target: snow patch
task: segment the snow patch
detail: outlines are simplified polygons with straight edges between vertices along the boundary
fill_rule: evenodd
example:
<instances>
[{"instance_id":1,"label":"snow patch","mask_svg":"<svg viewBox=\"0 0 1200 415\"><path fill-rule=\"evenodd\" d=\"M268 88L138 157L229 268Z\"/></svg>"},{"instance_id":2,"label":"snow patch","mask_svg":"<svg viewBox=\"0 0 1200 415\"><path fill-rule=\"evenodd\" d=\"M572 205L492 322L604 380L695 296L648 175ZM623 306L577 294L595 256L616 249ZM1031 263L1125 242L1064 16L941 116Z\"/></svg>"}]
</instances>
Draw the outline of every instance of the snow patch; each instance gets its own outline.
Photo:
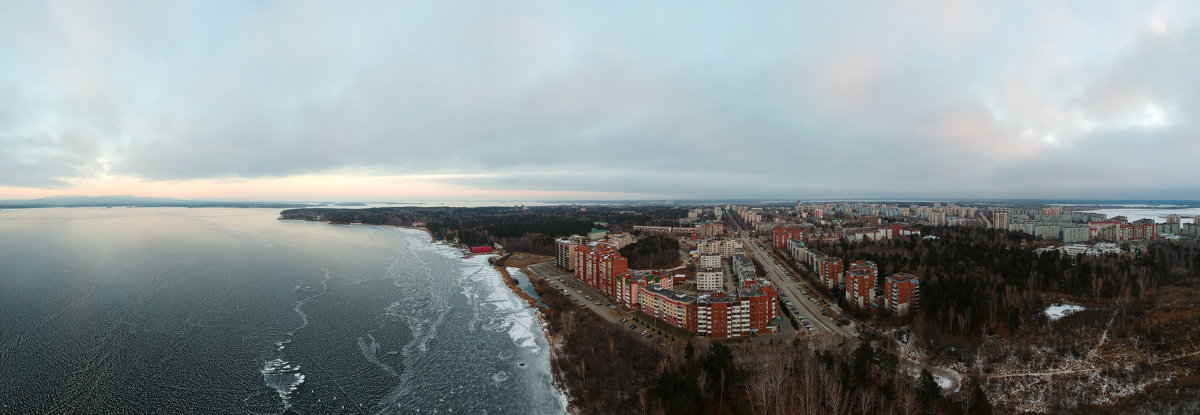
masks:
<instances>
[{"instance_id":1,"label":"snow patch","mask_svg":"<svg viewBox=\"0 0 1200 415\"><path fill-rule=\"evenodd\" d=\"M1084 310L1084 307L1076 305L1064 304L1066 305L1055 304L1047 308L1044 312L1051 321L1054 321L1076 312Z\"/></svg>"}]
</instances>

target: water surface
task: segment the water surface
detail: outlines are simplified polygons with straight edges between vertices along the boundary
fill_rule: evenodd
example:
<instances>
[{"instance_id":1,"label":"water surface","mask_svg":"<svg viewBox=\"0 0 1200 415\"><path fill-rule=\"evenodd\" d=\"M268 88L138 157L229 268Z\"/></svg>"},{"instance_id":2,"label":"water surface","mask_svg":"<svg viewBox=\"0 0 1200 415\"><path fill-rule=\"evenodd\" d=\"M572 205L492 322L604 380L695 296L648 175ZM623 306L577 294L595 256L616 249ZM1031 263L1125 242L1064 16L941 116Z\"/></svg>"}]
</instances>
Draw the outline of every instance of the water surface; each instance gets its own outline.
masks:
<instances>
[{"instance_id":1,"label":"water surface","mask_svg":"<svg viewBox=\"0 0 1200 415\"><path fill-rule=\"evenodd\" d=\"M546 341L531 308L508 289L483 257L464 259L452 248L433 244L423 232L396 228L277 220L278 210L256 209L114 208L0 210L0 413L282 413L563 413L562 397L551 384Z\"/></svg>"}]
</instances>

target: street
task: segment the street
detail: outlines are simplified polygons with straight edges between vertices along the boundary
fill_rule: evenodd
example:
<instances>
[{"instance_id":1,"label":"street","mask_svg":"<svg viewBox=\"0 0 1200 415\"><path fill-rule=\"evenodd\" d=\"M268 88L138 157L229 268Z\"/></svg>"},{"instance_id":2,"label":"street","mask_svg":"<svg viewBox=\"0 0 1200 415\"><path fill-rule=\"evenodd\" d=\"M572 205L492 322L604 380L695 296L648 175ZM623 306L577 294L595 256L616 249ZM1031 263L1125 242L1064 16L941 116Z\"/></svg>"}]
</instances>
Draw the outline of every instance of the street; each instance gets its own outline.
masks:
<instances>
[{"instance_id":1,"label":"street","mask_svg":"<svg viewBox=\"0 0 1200 415\"><path fill-rule=\"evenodd\" d=\"M660 342L665 339L657 333L665 323L643 318L635 320L636 315L635 311L627 309L618 304L608 297L600 293L590 286L576 279L573 274L563 272L547 262L530 265L528 269L555 289L566 290L565 295L574 300L581 306L611 323L628 330L634 331L643 339L650 342ZM634 325L635 329L630 329L629 325ZM648 333L642 335L643 330ZM669 341L671 337L664 337Z\"/></svg>"}]
</instances>

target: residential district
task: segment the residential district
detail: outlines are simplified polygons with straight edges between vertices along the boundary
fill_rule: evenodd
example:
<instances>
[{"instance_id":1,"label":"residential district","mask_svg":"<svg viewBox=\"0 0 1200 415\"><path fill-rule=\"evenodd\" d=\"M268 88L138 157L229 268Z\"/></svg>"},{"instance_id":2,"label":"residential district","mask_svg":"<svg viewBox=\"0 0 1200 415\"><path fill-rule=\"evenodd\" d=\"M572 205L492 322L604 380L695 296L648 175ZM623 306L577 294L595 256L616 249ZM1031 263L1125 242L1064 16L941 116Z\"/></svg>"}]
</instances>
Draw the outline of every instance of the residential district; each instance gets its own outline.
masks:
<instances>
[{"instance_id":1,"label":"residential district","mask_svg":"<svg viewBox=\"0 0 1200 415\"><path fill-rule=\"evenodd\" d=\"M919 225L984 227L1023 232L1040 240L1061 242L1039 250L1055 249L1069 255L1096 255L1130 249L1152 240L1200 236L1200 217L1185 223L1180 215L1167 215L1162 223L1147 218L1130 222L1123 216L1109 218L1088 208L1057 205L1030 207L972 205L960 206L955 203L797 203L793 206L764 206L727 205L691 208L678 226L633 226L632 233L611 234L603 228L557 240L554 265L627 309L638 310L650 318L695 335L718 339L762 336L780 332L786 318L812 332L820 328L845 333L849 320L836 317L844 310L822 298L808 283L844 299L843 305L865 311L903 317L920 307L921 276L906 272L880 275L880 265L868 260L831 256L809 246L816 242L857 242L920 235ZM684 263L669 269L632 270L619 250L637 241L637 235L668 234L680 239Z\"/></svg>"}]
</instances>

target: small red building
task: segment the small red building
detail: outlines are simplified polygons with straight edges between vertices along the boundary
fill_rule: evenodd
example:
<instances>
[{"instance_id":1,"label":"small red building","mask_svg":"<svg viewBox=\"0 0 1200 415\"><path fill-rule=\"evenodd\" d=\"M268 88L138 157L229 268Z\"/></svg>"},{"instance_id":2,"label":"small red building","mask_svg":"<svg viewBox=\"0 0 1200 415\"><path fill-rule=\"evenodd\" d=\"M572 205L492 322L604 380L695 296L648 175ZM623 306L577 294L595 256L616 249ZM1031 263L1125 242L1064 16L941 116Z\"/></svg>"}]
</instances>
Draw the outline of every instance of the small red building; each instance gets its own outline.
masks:
<instances>
[{"instance_id":1,"label":"small red building","mask_svg":"<svg viewBox=\"0 0 1200 415\"><path fill-rule=\"evenodd\" d=\"M474 254L485 253L489 253L493 252L493 248L490 246L475 246L477 247L472 247L470 248L470 252Z\"/></svg>"}]
</instances>

